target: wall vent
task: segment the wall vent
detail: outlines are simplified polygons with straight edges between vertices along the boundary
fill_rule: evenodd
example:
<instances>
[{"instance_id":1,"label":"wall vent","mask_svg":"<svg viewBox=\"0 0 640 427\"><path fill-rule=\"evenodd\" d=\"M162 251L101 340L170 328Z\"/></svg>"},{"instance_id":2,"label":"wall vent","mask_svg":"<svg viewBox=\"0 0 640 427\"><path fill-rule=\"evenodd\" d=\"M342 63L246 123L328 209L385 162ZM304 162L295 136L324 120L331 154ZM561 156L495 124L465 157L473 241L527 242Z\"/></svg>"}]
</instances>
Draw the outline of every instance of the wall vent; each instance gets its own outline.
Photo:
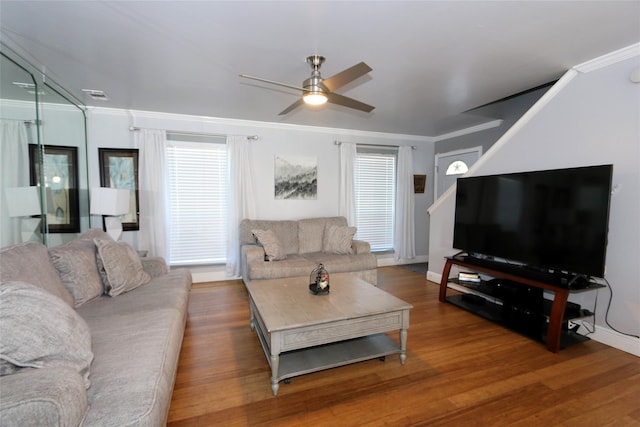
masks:
<instances>
[{"instance_id":1,"label":"wall vent","mask_svg":"<svg viewBox=\"0 0 640 427\"><path fill-rule=\"evenodd\" d=\"M105 92L101 90L87 89L82 89L82 91L89 95L92 99L104 101L108 101L109 99Z\"/></svg>"}]
</instances>

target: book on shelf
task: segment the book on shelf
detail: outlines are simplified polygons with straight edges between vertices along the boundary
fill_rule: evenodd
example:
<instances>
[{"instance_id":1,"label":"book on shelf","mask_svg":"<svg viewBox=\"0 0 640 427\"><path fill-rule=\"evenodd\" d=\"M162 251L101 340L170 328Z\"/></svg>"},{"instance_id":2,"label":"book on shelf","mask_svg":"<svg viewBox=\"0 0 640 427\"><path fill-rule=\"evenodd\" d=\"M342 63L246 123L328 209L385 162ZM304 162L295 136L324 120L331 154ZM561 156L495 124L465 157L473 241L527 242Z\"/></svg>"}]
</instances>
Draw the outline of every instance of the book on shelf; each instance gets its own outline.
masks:
<instances>
[{"instance_id":1,"label":"book on shelf","mask_svg":"<svg viewBox=\"0 0 640 427\"><path fill-rule=\"evenodd\" d=\"M477 283L481 282L481 279L478 273L468 272L459 272L458 275L458 280L461 281L472 282Z\"/></svg>"}]
</instances>

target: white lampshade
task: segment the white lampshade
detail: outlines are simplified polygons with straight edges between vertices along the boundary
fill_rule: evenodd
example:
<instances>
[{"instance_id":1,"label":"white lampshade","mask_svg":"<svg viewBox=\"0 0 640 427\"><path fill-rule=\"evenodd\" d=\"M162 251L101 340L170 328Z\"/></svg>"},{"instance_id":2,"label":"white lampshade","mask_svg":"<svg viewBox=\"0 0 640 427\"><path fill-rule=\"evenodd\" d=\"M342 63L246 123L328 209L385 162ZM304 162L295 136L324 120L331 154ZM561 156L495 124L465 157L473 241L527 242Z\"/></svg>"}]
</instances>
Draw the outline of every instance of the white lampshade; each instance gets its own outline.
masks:
<instances>
[{"instance_id":1,"label":"white lampshade","mask_svg":"<svg viewBox=\"0 0 640 427\"><path fill-rule=\"evenodd\" d=\"M9 216L14 217L23 217L41 214L40 201L39 194L37 185L26 187L6 188L6 200Z\"/></svg>"},{"instance_id":2,"label":"white lampshade","mask_svg":"<svg viewBox=\"0 0 640 427\"><path fill-rule=\"evenodd\" d=\"M92 188L91 196L90 213L96 215L116 216L123 215L129 212L129 208L130 190L124 189L119 189L103 187Z\"/></svg>"},{"instance_id":3,"label":"white lampshade","mask_svg":"<svg viewBox=\"0 0 640 427\"><path fill-rule=\"evenodd\" d=\"M101 215L105 216L105 227L107 232L115 242L119 239L123 231L120 216L129 212L130 190L102 187L92 188L90 208L90 213L96 215Z\"/></svg>"}]
</instances>

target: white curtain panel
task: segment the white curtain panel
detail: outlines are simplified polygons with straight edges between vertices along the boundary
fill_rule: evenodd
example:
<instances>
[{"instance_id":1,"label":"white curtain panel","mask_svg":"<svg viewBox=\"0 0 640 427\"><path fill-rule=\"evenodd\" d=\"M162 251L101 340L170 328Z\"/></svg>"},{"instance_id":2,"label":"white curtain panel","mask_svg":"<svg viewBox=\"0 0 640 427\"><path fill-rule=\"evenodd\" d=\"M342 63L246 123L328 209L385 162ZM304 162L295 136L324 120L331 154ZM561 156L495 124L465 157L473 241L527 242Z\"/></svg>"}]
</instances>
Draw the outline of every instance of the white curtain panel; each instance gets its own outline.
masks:
<instances>
[{"instance_id":1,"label":"white curtain panel","mask_svg":"<svg viewBox=\"0 0 640 427\"><path fill-rule=\"evenodd\" d=\"M24 121L1 119L0 124L0 194L2 198L0 200L0 216L1 220L0 229L0 248L22 242L18 219L9 216L8 208L8 204L5 198L7 188L29 186L28 140Z\"/></svg>"},{"instance_id":2,"label":"white curtain panel","mask_svg":"<svg viewBox=\"0 0 640 427\"><path fill-rule=\"evenodd\" d=\"M356 161L356 143L344 143L339 144L340 150L340 164L339 195L338 214L347 218L349 226L354 226L357 224L356 211L355 185L355 177L357 172Z\"/></svg>"},{"instance_id":3,"label":"white curtain panel","mask_svg":"<svg viewBox=\"0 0 640 427\"><path fill-rule=\"evenodd\" d=\"M415 258L415 242L414 235L415 231L414 208L413 175L412 147L408 146L399 147L398 155L396 199L394 241L394 260Z\"/></svg>"},{"instance_id":4,"label":"white curtain panel","mask_svg":"<svg viewBox=\"0 0 640 427\"><path fill-rule=\"evenodd\" d=\"M139 133L139 189L140 215L139 244L141 250L147 250L150 256L162 256L170 263L168 247L168 232L169 224L167 212L166 155L166 132L161 130L141 129Z\"/></svg>"},{"instance_id":5,"label":"white curtain panel","mask_svg":"<svg viewBox=\"0 0 640 427\"><path fill-rule=\"evenodd\" d=\"M240 276L241 268L240 262L239 225L240 221L245 218L256 219L256 209L252 160L251 151L251 142L244 136L227 136L227 143L229 170L229 183L227 229L227 250L226 273L228 277L235 277Z\"/></svg>"}]
</instances>

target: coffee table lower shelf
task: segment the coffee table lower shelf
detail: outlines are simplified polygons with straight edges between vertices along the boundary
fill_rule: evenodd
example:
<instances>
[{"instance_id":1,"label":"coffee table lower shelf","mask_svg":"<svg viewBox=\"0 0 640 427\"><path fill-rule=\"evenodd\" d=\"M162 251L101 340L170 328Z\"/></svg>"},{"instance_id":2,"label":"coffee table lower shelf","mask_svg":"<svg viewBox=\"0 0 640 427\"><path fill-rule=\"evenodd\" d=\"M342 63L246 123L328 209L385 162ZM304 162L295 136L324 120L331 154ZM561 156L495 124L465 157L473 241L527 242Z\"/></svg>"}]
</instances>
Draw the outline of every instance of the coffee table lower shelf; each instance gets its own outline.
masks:
<instances>
[{"instance_id":1,"label":"coffee table lower shelf","mask_svg":"<svg viewBox=\"0 0 640 427\"><path fill-rule=\"evenodd\" d=\"M385 334L375 334L368 336L285 352L280 354L278 373L275 380L279 381L306 374L368 360L385 357L389 355L402 353L400 345ZM263 342L263 349L271 366L268 347Z\"/></svg>"}]
</instances>

